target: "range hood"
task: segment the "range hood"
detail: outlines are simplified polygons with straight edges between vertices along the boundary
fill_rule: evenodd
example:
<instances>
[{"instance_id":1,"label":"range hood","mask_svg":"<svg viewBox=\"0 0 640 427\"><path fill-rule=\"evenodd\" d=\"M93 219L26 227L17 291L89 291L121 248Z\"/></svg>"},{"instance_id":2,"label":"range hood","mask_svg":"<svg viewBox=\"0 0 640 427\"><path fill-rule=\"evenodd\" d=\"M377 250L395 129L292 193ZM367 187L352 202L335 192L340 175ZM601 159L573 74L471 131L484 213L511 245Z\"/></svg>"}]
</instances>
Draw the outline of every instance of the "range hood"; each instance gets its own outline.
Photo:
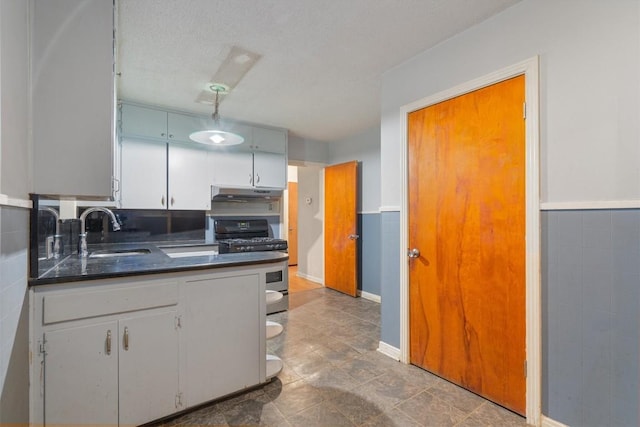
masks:
<instances>
[{"instance_id":1,"label":"range hood","mask_svg":"<svg viewBox=\"0 0 640 427\"><path fill-rule=\"evenodd\" d=\"M236 187L220 186L212 186L212 201L228 201L252 199L278 200L282 197L283 191L282 189L274 188Z\"/></svg>"}]
</instances>

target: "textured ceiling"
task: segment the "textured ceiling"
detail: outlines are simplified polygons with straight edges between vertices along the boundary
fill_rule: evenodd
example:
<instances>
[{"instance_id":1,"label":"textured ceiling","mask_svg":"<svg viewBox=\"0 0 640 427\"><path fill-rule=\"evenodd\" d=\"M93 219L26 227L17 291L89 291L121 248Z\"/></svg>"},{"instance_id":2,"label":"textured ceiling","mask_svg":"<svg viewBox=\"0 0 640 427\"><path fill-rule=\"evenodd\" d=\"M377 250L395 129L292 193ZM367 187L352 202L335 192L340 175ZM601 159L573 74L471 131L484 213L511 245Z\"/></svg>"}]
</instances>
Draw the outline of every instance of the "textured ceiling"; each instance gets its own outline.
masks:
<instances>
[{"instance_id":1,"label":"textured ceiling","mask_svg":"<svg viewBox=\"0 0 640 427\"><path fill-rule=\"evenodd\" d=\"M234 45L260 55L254 66L245 74L220 105L221 117L287 128L297 136L319 141L333 141L361 131L379 122L381 76L384 72L417 54L515 4L519 0L118 0L118 70L121 74L117 95L123 99L198 113L212 113L212 107L196 101L213 79Z\"/></svg>"}]
</instances>

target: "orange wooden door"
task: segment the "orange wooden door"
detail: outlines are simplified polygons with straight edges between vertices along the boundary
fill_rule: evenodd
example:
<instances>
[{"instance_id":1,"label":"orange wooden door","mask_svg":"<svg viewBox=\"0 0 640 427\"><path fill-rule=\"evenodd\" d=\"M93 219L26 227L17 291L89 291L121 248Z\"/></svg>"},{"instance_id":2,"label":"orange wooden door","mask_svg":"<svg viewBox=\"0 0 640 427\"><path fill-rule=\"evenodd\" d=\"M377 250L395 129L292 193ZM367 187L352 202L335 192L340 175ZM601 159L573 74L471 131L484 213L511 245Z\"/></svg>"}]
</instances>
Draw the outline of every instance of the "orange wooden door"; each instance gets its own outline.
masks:
<instances>
[{"instance_id":1,"label":"orange wooden door","mask_svg":"<svg viewBox=\"0 0 640 427\"><path fill-rule=\"evenodd\" d=\"M521 414L526 411L524 366L525 360L525 170L524 76L519 76L411 113L408 126L409 156L409 248L419 249L419 255L409 258L410 320L410 356L411 362Z\"/></svg>"},{"instance_id":2,"label":"orange wooden door","mask_svg":"<svg viewBox=\"0 0 640 427\"><path fill-rule=\"evenodd\" d=\"M324 216L325 224L324 228L325 258L325 286L355 297L357 290L357 220L356 216L357 206L357 161L352 161L345 163L324 168L325 176L325 212Z\"/></svg>"},{"instance_id":3,"label":"orange wooden door","mask_svg":"<svg viewBox=\"0 0 640 427\"><path fill-rule=\"evenodd\" d=\"M288 250L289 258L288 265L293 266L298 264L298 229L297 225L298 217L298 186L297 182L288 182Z\"/></svg>"}]
</instances>

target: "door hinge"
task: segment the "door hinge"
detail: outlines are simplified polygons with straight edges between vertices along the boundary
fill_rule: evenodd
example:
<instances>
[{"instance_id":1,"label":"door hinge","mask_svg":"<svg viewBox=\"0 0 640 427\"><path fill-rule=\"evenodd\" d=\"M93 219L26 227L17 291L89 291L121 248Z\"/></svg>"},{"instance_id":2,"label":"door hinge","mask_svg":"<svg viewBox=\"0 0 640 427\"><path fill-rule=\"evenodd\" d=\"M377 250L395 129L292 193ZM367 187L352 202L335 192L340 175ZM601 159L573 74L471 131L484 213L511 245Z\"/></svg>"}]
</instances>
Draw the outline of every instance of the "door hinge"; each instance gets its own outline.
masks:
<instances>
[{"instance_id":1,"label":"door hinge","mask_svg":"<svg viewBox=\"0 0 640 427\"><path fill-rule=\"evenodd\" d=\"M180 328L182 328L182 324L181 315L176 315L175 318L175 328L176 330Z\"/></svg>"},{"instance_id":2,"label":"door hinge","mask_svg":"<svg viewBox=\"0 0 640 427\"><path fill-rule=\"evenodd\" d=\"M523 104L523 119L526 119L526 109L527 105L525 101Z\"/></svg>"},{"instance_id":3,"label":"door hinge","mask_svg":"<svg viewBox=\"0 0 640 427\"><path fill-rule=\"evenodd\" d=\"M524 366L524 372L523 372L525 379L527 376L527 360L525 360L524 363L523 368Z\"/></svg>"},{"instance_id":4,"label":"door hinge","mask_svg":"<svg viewBox=\"0 0 640 427\"><path fill-rule=\"evenodd\" d=\"M182 392L178 392L175 397L175 407L177 408L181 408L183 405L182 396Z\"/></svg>"}]
</instances>

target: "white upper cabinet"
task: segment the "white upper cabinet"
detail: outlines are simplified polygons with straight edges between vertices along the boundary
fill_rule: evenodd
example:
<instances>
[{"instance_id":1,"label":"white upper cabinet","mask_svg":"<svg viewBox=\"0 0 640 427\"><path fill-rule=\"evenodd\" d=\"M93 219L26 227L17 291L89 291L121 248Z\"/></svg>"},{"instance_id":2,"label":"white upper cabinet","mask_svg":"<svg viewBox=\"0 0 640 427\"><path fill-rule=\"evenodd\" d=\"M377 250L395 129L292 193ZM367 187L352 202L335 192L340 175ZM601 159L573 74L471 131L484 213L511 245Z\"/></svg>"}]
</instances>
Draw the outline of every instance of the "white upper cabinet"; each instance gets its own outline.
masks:
<instances>
[{"instance_id":1,"label":"white upper cabinet","mask_svg":"<svg viewBox=\"0 0 640 427\"><path fill-rule=\"evenodd\" d=\"M120 137L148 138L159 140L193 143L188 136L193 132L211 129L215 126L211 118L204 116L165 111L158 108L142 106L123 102L120 105L121 120ZM229 149L231 151L257 151L283 154L287 152L287 131L282 129L253 126L239 122L221 121L220 127L224 130L238 134L244 138L244 142Z\"/></svg>"},{"instance_id":2,"label":"white upper cabinet","mask_svg":"<svg viewBox=\"0 0 640 427\"><path fill-rule=\"evenodd\" d=\"M120 166L120 203L122 208L129 209L167 209L167 150L166 143L151 142L132 139L125 139L121 142L120 153L121 157Z\"/></svg>"},{"instance_id":3,"label":"white upper cabinet","mask_svg":"<svg viewBox=\"0 0 640 427\"><path fill-rule=\"evenodd\" d=\"M121 102L120 107L121 171L121 207L136 209L158 209L207 210L211 208L211 185L247 188L257 187L268 188L286 188L287 152L287 132L283 129L261 127L235 122L221 122L222 129L241 135L245 139L241 145L219 147L196 144L188 138L191 133L212 128L214 124L210 117L170 112L160 109ZM163 159L157 146L166 147L168 141L168 150ZM164 181L160 178L164 173Z\"/></svg>"},{"instance_id":4,"label":"white upper cabinet","mask_svg":"<svg viewBox=\"0 0 640 427\"><path fill-rule=\"evenodd\" d=\"M253 153L249 152L209 151L209 162L211 174L210 181L214 184L220 186L245 187L253 187Z\"/></svg>"},{"instance_id":5,"label":"white upper cabinet","mask_svg":"<svg viewBox=\"0 0 640 427\"><path fill-rule=\"evenodd\" d=\"M158 142L132 139L122 139L121 146L121 192L120 207L124 209L163 209L186 210L209 210L211 201L210 180L207 159L207 152L198 148L187 147L177 144L170 144Z\"/></svg>"},{"instance_id":6,"label":"white upper cabinet","mask_svg":"<svg viewBox=\"0 0 640 427\"><path fill-rule=\"evenodd\" d=\"M218 186L245 187L280 188L286 188L287 158L287 130L253 126L243 131L250 130L251 139L246 138L243 144L222 149L211 149L210 154L211 182Z\"/></svg>"},{"instance_id":7,"label":"white upper cabinet","mask_svg":"<svg viewBox=\"0 0 640 427\"><path fill-rule=\"evenodd\" d=\"M268 128L254 127L253 130L253 138L252 143L254 151L269 152L274 153L285 154L287 147L287 134L285 130Z\"/></svg>"},{"instance_id":8,"label":"white upper cabinet","mask_svg":"<svg viewBox=\"0 0 640 427\"><path fill-rule=\"evenodd\" d=\"M220 126L221 130L234 133L244 138L243 144L233 146L232 149L234 151L252 151L253 132L253 128L252 126L236 122L231 122L221 121ZM213 120L208 120L203 128L204 129L214 129L214 124ZM212 147L216 150L220 149L220 147Z\"/></svg>"},{"instance_id":9,"label":"white upper cabinet","mask_svg":"<svg viewBox=\"0 0 640 427\"><path fill-rule=\"evenodd\" d=\"M190 134L196 131L202 130L207 128L206 119L196 116L169 112L167 115L167 133L169 141L175 141L193 143L189 137Z\"/></svg>"},{"instance_id":10,"label":"white upper cabinet","mask_svg":"<svg viewBox=\"0 0 640 427\"><path fill-rule=\"evenodd\" d=\"M256 187L275 188L286 188L286 175L287 165L286 158L280 154L260 152L253 152L254 186Z\"/></svg>"},{"instance_id":11,"label":"white upper cabinet","mask_svg":"<svg viewBox=\"0 0 640 427\"><path fill-rule=\"evenodd\" d=\"M268 188L286 188L286 157L282 154L258 152L232 151L211 151L209 155L210 159L211 181L214 185L222 187L247 188L257 187Z\"/></svg>"},{"instance_id":12,"label":"white upper cabinet","mask_svg":"<svg viewBox=\"0 0 640 427\"><path fill-rule=\"evenodd\" d=\"M121 134L125 136L132 137L167 139L167 113L164 111L127 104L121 104Z\"/></svg>"},{"instance_id":13,"label":"white upper cabinet","mask_svg":"<svg viewBox=\"0 0 640 427\"><path fill-rule=\"evenodd\" d=\"M169 144L168 165L168 205L169 209L181 210L206 210L210 209L211 203L211 193L208 169L207 154L205 150L177 145Z\"/></svg>"},{"instance_id":14,"label":"white upper cabinet","mask_svg":"<svg viewBox=\"0 0 640 427\"><path fill-rule=\"evenodd\" d=\"M203 117L166 111L158 109L123 103L121 105L121 136L169 141L193 143L188 136L193 132L207 128L207 122Z\"/></svg>"},{"instance_id":15,"label":"white upper cabinet","mask_svg":"<svg viewBox=\"0 0 640 427\"><path fill-rule=\"evenodd\" d=\"M114 169L115 128L114 31L114 1L105 0L68 0L61 2L46 0L36 0L31 3L31 77L33 140L33 192L41 194L80 196L104 199L112 197L112 180L115 176Z\"/></svg>"}]
</instances>

